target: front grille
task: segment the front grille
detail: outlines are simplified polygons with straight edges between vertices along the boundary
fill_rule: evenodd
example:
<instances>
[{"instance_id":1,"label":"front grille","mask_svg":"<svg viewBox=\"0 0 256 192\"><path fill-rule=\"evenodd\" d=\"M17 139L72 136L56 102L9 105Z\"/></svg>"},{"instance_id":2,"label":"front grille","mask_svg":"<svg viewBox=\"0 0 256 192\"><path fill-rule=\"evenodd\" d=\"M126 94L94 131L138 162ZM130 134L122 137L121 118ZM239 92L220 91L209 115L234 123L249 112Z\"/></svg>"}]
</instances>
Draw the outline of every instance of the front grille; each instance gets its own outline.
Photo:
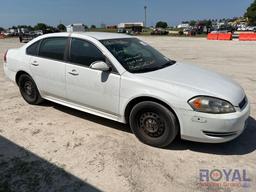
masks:
<instances>
[{"instance_id":1,"label":"front grille","mask_svg":"<svg viewBox=\"0 0 256 192\"><path fill-rule=\"evenodd\" d=\"M242 109L246 106L247 102L247 100L246 95L243 100L239 103L239 108Z\"/></svg>"},{"instance_id":2,"label":"front grille","mask_svg":"<svg viewBox=\"0 0 256 192\"><path fill-rule=\"evenodd\" d=\"M204 131L202 132L208 136L217 137L226 137L233 136L237 134L237 132L214 132Z\"/></svg>"}]
</instances>

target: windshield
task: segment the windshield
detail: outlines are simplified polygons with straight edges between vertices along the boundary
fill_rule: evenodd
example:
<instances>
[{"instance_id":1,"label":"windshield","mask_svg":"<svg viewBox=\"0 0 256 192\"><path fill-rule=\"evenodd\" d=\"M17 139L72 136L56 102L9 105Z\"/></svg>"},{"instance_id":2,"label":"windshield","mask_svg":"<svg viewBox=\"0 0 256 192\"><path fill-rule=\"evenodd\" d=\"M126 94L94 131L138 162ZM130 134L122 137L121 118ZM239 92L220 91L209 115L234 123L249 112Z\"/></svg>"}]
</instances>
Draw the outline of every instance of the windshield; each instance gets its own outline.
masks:
<instances>
[{"instance_id":1,"label":"windshield","mask_svg":"<svg viewBox=\"0 0 256 192\"><path fill-rule=\"evenodd\" d=\"M146 43L138 39L134 38L126 38L122 39L119 39L101 40L102 44L111 52L122 65L126 70L132 73L139 73L148 72L164 68L168 66L172 65L176 62L174 61L169 59L150 46Z\"/></svg>"}]
</instances>

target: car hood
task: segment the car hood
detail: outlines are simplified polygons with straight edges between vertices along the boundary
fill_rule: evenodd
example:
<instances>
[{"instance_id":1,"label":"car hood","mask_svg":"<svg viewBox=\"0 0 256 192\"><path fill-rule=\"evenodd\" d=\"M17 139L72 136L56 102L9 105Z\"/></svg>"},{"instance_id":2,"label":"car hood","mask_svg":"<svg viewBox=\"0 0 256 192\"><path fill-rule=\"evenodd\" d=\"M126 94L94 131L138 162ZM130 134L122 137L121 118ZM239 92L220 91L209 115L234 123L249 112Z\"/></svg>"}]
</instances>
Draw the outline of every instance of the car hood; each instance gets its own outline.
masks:
<instances>
[{"instance_id":1,"label":"car hood","mask_svg":"<svg viewBox=\"0 0 256 192\"><path fill-rule=\"evenodd\" d=\"M156 71L145 73L137 74L140 76L146 78L163 82L180 86L186 88L190 89L195 90L197 94L211 96L223 99L228 101L232 103L233 105L238 106L240 102L241 102L245 95L243 88L238 84L229 78L224 76L193 65L187 64L177 63L173 65Z\"/></svg>"}]
</instances>

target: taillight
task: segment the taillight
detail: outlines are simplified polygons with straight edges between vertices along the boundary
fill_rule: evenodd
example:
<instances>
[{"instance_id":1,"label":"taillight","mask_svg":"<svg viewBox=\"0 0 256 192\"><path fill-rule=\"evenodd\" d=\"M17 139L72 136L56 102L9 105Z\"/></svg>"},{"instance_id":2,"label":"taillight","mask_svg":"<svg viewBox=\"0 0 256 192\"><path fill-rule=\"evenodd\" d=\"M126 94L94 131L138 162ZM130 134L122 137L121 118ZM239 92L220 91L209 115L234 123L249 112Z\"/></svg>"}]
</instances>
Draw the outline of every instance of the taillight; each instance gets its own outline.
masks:
<instances>
[{"instance_id":1,"label":"taillight","mask_svg":"<svg viewBox=\"0 0 256 192\"><path fill-rule=\"evenodd\" d=\"M6 64L7 60L7 54L8 50L7 49L4 55L4 61Z\"/></svg>"}]
</instances>

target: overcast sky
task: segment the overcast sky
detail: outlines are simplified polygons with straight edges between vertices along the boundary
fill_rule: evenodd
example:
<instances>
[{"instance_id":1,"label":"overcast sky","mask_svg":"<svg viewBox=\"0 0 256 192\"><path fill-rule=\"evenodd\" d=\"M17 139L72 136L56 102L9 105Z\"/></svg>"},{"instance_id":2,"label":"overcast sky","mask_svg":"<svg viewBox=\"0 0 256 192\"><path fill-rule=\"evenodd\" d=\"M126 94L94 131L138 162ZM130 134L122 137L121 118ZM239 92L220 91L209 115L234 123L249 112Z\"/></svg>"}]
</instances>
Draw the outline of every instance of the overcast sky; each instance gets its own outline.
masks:
<instances>
[{"instance_id":1,"label":"overcast sky","mask_svg":"<svg viewBox=\"0 0 256 192\"><path fill-rule=\"evenodd\" d=\"M61 22L65 24L78 23L83 23L88 25L95 24L98 26L102 23L107 24L116 24L121 22L144 21L144 8L145 0L5 0L1 0L0 13L0 26L5 27L22 24L29 25L34 25L39 22L41 22L55 26ZM236 16L242 16L247 8L254 0L147 0L148 8L148 25L154 25L159 20L167 21L169 25L176 25L184 20L214 18L214 19L235 17Z\"/></svg>"}]
</instances>

